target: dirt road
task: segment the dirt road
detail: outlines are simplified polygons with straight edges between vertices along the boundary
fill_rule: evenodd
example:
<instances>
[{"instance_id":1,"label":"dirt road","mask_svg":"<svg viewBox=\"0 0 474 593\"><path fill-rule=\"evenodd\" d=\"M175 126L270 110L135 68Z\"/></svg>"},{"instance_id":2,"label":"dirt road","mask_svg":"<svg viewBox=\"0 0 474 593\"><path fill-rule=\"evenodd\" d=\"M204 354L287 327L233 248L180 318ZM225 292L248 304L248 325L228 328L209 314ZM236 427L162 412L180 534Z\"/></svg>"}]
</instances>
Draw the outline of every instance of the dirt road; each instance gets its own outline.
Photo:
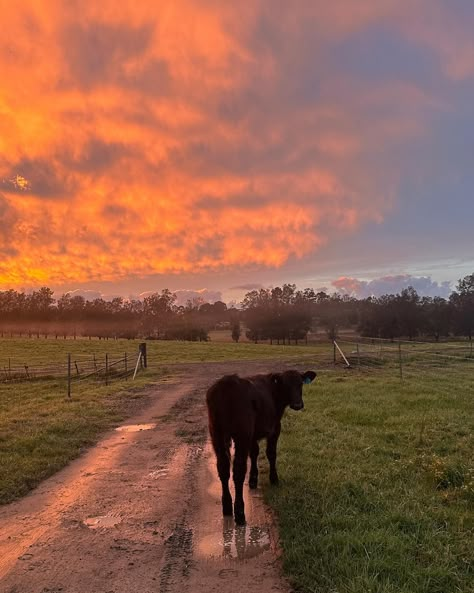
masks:
<instances>
[{"instance_id":1,"label":"dirt road","mask_svg":"<svg viewBox=\"0 0 474 593\"><path fill-rule=\"evenodd\" d=\"M207 385L227 371L249 372L278 369L283 365L247 363L238 365L221 364L194 366L180 372L180 376L156 388L146 409L108 435L96 446L20 501L0 508L0 592L5 593L185 593L246 591L263 593L289 590L280 576L275 535L271 519L263 504L260 490L250 493L246 486L247 527L235 527L233 520L222 519L220 507L220 485L217 479L213 454L207 438L207 420L204 396Z\"/></svg>"}]
</instances>

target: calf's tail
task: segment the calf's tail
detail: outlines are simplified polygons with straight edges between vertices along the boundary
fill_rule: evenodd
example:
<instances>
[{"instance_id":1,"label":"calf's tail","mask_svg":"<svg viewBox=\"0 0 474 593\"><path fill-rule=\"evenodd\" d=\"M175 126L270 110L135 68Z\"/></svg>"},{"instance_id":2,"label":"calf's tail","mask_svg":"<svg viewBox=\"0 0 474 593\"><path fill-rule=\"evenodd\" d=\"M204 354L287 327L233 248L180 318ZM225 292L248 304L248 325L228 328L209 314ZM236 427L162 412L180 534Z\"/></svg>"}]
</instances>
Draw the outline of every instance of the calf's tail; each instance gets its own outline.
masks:
<instances>
[{"instance_id":1,"label":"calf's tail","mask_svg":"<svg viewBox=\"0 0 474 593\"><path fill-rule=\"evenodd\" d=\"M226 376L210 387L207 393L206 398L209 422L209 430L213 447L217 456L222 455L228 456L231 442L232 429L233 401L232 395L238 387L239 380L237 376Z\"/></svg>"}]
</instances>

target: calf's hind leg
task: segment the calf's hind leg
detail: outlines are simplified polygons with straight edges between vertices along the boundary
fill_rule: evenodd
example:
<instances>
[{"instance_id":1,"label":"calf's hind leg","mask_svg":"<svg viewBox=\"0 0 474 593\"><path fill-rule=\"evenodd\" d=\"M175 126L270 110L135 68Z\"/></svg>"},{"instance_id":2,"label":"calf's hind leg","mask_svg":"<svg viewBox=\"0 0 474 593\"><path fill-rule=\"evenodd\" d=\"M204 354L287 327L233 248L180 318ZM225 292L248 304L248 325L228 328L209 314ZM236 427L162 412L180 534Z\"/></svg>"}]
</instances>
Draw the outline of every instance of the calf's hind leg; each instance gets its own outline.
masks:
<instances>
[{"instance_id":1,"label":"calf's hind leg","mask_svg":"<svg viewBox=\"0 0 474 593\"><path fill-rule=\"evenodd\" d=\"M258 485L258 464L259 446L257 441L255 440L252 444L250 452L251 464L249 480L249 487L252 489L256 489Z\"/></svg>"},{"instance_id":2,"label":"calf's hind leg","mask_svg":"<svg viewBox=\"0 0 474 593\"><path fill-rule=\"evenodd\" d=\"M235 450L233 466L233 475L235 491L234 516L236 524L240 525L244 525L246 521L245 516L243 493L243 486L247 469L247 461L250 445L250 440L241 440L235 441Z\"/></svg>"},{"instance_id":3,"label":"calf's hind leg","mask_svg":"<svg viewBox=\"0 0 474 593\"><path fill-rule=\"evenodd\" d=\"M230 470L230 447L228 448L224 448L216 451L217 461L217 468L222 487L222 508L224 516L232 516L233 512L232 499L229 488Z\"/></svg>"},{"instance_id":4,"label":"calf's hind leg","mask_svg":"<svg viewBox=\"0 0 474 593\"><path fill-rule=\"evenodd\" d=\"M269 477L272 485L278 485L279 481L278 475L276 467L277 445L278 440L280 433L281 427L279 423L276 430L272 435L268 437L267 441L266 454L269 462L270 468L270 473Z\"/></svg>"}]
</instances>

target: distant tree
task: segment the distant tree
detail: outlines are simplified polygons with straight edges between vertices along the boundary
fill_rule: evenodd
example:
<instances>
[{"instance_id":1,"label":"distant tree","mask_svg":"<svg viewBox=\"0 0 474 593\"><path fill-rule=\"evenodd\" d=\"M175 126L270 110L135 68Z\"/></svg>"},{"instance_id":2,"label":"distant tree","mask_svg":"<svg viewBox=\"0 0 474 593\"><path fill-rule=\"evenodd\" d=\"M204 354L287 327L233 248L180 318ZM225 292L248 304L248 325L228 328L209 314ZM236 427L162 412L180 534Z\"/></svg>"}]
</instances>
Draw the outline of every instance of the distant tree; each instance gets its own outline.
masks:
<instances>
[{"instance_id":1,"label":"distant tree","mask_svg":"<svg viewBox=\"0 0 474 593\"><path fill-rule=\"evenodd\" d=\"M423 297L421 300L421 307L423 314L423 331L429 336L433 336L438 343L441 336L448 336L452 325L453 309L452 304L442 297L436 296L434 297Z\"/></svg>"},{"instance_id":2,"label":"distant tree","mask_svg":"<svg viewBox=\"0 0 474 593\"><path fill-rule=\"evenodd\" d=\"M163 289L161 293L154 293L144 298L143 309L142 328L145 334L149 336L159 337L160 333L165 333L167 329L168 324L170 324L176 311L175 305L176 295L167 289Z\"/></svg>"},{"instance_id":3,"label":"distant tree","mask_svg":"<svg viewBox=\"0 0 474 593\"><path fill-rule=\"evenodd\" d=\"M417 336L421 329L423 324L422 311L420 305L420 298L416 291L413 287L409 286L408 288L402 290L395 300L396 312L401 335L406 336L411 340Z\"/></svg>"},{"instance_id":4,"label":"distant tree","mask_svg":"<svg viewBox=\"0 0 474 593\"><path fill-rule=\"evenodd\" d=\"M232 328L232 340L237 343L239 340L241 335L241 331L240 320L239 322L238 320L233 323Z\"/></svg>"},{"instance_id":5,"label":"distant tree","mask_svg":"<svg viewBox=\"0 0 474 593\"><path fill-rule=\"evenodd\" d=\"M457 287L457 291L453 292L450 297L450 302L453 306L454 328L457 334L467 336L471 342L474 332L474 273L459 280Z\"/></svg>"}]
</instances>

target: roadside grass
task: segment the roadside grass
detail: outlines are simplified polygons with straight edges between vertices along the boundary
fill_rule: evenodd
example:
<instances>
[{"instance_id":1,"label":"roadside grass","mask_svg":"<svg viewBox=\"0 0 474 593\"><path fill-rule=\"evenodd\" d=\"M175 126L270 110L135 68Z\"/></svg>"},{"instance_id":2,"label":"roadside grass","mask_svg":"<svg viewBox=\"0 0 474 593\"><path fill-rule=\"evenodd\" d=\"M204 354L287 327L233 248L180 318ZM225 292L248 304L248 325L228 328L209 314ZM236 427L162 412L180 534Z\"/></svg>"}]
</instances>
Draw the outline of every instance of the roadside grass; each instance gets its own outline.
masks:
<instances>
[{"instance_id":1,"label":"roadside grass","mask_svg":"<svg viewBox=\"0 0 474 593\"><path fill-rule=\"evenodd\" d=\"M66 399L66 383L51 380L28 382L17 384L0 384L0 505L20 497L79 455L87 447L95 443L104 431L116 425L130 415L147 393L146 387L159 380L159 373L147 373L138 376L134 383L128 382L115 383L107 387L88 383L75 392L71 400Z\"/></svg>"},{"instance_id":2,"label":"roadside grass","mask_svg":"<svg viewBox=\"0 0 474 593\"><path fill-rule=\"evenodd\" d=\"M418 377L413 368L409 378L402 382L391 372L323 371L316 382L305 390L305 410L301 413L286 413L279 449L280 488L270 488L266 475L262 476L266 499L275 509L278 519L285 570L296 590L314 593L468 593L474 591L474 375L472 365L465 365L446 375L443 368L426 370Z\"/></svg>"}]
</instances>

